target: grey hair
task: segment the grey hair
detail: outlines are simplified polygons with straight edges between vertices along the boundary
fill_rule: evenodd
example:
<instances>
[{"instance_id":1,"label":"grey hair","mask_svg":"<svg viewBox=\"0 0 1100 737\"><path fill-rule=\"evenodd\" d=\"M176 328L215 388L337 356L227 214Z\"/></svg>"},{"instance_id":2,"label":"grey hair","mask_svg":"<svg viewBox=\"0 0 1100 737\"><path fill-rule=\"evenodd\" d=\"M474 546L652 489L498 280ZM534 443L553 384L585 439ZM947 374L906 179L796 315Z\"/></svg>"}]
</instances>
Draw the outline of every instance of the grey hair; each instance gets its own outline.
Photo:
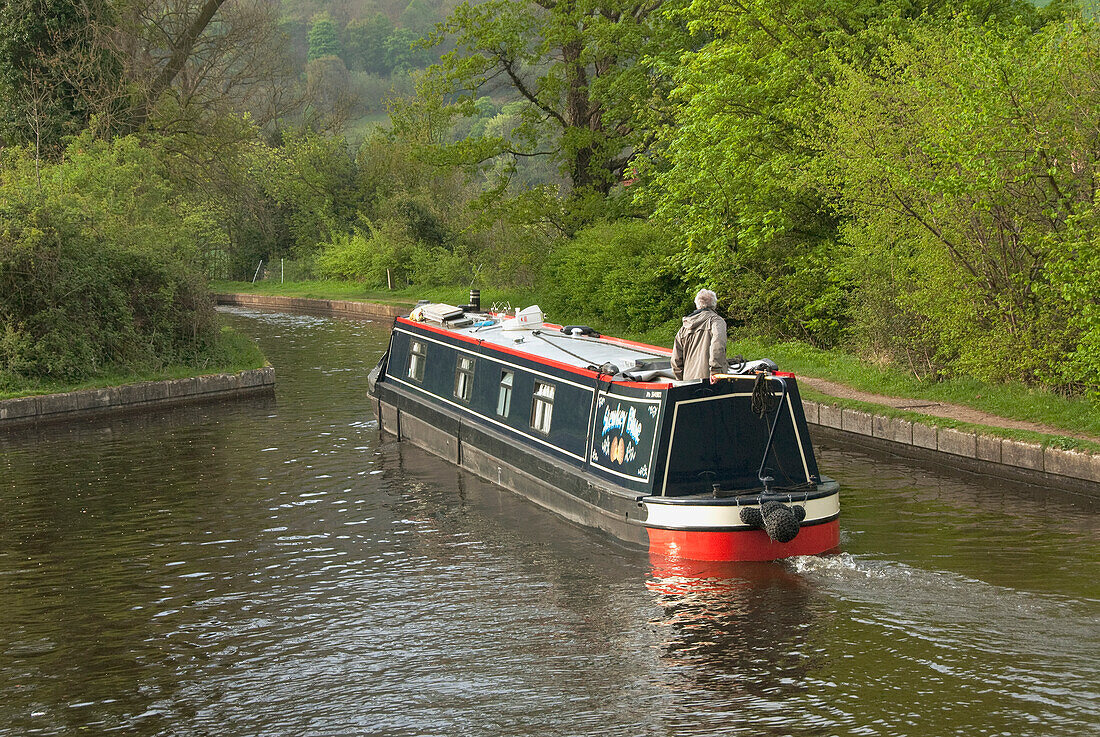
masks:
<instances>
[{"instance_id":1,"label":"grey hair","mask_svg":"<svg viewBox=\"0 0 1100 737\"><path fill-rule=\"evenodd\" d=\"M700 289L694 297L695 304L698 309L708 308L713 309L717 307L717 298L716 293L708 289Z\"/></svg>"}]
</instances>

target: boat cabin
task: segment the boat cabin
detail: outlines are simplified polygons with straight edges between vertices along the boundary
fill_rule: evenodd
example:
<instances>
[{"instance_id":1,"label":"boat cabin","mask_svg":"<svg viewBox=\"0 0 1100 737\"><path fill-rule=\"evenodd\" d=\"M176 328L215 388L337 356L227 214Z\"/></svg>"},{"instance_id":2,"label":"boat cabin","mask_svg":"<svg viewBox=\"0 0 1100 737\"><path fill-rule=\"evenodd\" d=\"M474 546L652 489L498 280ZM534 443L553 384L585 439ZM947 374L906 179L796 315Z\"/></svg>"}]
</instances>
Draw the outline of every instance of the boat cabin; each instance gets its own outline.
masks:
<instances>
[{"instance_id":1,"label":"boat cabin","mask_svg":"<svg viewBox=\"0 0 1100 737\"><path fill-rule=\"evenodd\" d=\"M534 453L614 485L631 496L689 497L734 495L751 490L793 491L813 488L820 480L794 376L769 369L765 362L739 367L711 381L676 381L670 369L670 350L599 335L584 326L556 326L537 319L522 322L502 315L456 313L443 309L396 319L379 380L390 387L386 402L408 412L415 405L437 408L427 422L453 426L456 439L464 422L486 431L479 444L497 443L496 457L517 457L507 447Z\"/></svg>"}]
</instances>

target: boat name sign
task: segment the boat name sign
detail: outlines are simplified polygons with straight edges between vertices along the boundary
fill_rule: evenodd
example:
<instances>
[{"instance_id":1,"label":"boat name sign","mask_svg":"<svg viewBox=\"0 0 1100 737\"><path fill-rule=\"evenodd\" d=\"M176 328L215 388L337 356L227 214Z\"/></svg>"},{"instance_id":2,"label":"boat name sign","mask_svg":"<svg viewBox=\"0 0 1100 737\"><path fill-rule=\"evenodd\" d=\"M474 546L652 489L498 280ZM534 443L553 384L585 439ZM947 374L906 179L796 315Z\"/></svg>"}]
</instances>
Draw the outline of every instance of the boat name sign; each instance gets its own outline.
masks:
<instances>
[{"instance_id":1,"label":"boat name sign","mask_svg":"<svg viewBox=\"0 0 1100 737\"><path fill-rule=\"evenodd\" d=\"M598 402L602 410L598 415L600 421L596 429L598 436L594 440L591 459L594 464L616 475L646 481L651 468L659 410L659 403L652 400L626 400L601 393Z\"/></svg>"}]
</instances>

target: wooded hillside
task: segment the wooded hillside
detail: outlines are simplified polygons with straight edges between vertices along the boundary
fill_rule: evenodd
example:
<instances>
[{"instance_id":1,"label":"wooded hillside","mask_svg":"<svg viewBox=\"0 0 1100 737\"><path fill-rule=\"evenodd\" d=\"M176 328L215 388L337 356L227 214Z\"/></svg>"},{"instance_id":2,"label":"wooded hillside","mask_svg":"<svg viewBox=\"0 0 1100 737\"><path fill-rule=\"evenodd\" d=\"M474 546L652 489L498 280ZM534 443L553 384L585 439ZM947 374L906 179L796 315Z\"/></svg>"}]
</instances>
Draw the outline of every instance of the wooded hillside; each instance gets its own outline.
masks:
<instances>
[{"instance_id":1,"label":"wooded hillside","mask_svg":"<svg viewBox=\"0 0 1100 737\"><path fill-rule=\"evenodd\" d=\"M714 289L733 330L850 351L871 363L899 366L926 380L965 375L1096 396L1100 385L1100 218L1100 25L1072 3L894 1L858 3L812 0L554 0L277 2L268 0L8 0L0 15L0 384L185 350L212 326L195 294L204 278L252 278L260 264L286 258L294 276L419 285L508 285L529 289L555 317L635 330L675 324L700 285ZM103 355L68 338L76 315L112 315L94 341ZM145 285L125 297L125 283Z\"/></svg>"}]
</instances>

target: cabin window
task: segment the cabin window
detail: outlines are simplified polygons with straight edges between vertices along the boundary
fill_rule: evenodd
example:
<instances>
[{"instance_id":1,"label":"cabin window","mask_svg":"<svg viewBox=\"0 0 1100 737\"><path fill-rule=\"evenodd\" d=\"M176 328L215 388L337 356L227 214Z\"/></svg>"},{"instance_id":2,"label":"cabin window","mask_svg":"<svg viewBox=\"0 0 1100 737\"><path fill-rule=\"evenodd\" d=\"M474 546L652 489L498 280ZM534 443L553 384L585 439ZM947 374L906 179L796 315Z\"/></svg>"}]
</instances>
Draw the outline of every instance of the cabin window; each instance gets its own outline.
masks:
<instances>
[{"instance_id":1,"label":"cabin window","mask_svg":"<svg viewBox=\"0 0 1100 737\"><path fill-rule=\"evenodd\" d=\"M469 401L473 379L474 363L474 358L460 355L456 365L456 372L454 390L454 396L464 401Z\"/></svg>"},{"instance_id":2,"label":"cabin window","mask_svg":"<svg viewBox=\"0 0 1100 737\"><path fill-rule=\"evenodd\" d=\"M532 428L546 434L550 433L555 386L536 381L532 405L531 422Z\"/></svg>"},{"instance_id":3,"label":"cabin window","mask_svg":"<svg viewBox=\"0 0 1100 737\"><path fill-rule=\"evenodd\" d=\"M510 410L510 406L513 382L514 378L514 372L507 370L502 370L501 375L497 408L497 415L504 417L508 417Z\"/></svg>"},{"instance_id":4,"label":"cabin window","mask_svg":"<svg viewBox=\"0 0 1100 737\"><path fill-rule=\"evenodd\" d=\"M419 382L423 380L426 353L424 344L418 341L412 341L410 347L409 361L407 377Z\"/></svg>"}]
</instances>

